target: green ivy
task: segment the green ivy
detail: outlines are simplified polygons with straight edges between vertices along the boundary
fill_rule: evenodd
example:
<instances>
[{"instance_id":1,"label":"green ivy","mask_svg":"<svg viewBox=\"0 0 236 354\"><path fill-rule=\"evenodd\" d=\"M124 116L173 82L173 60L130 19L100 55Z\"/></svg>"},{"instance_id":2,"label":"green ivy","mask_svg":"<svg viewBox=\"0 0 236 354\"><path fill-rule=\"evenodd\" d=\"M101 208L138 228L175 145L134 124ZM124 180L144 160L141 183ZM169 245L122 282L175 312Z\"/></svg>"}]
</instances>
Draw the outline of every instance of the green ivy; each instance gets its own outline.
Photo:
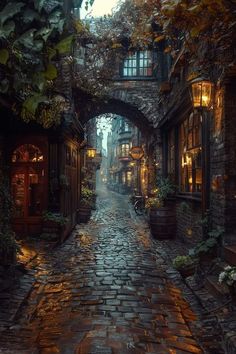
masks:
<instances>
[{"instance_id":1,"label":"green ivy","mask_svg":"<svg viewBox=\"0 0 236 354\"><path fill-rule=\"evenodd\" d=\"M213 249L219 242L224 233L224 229L219 227L216 227L218 228L212 230L209 232L208 233L208 238L198 243L197 244L193 249L189 250L189 256L198 257L199 255L211 252Z\"/></svg>"}]
</instances>

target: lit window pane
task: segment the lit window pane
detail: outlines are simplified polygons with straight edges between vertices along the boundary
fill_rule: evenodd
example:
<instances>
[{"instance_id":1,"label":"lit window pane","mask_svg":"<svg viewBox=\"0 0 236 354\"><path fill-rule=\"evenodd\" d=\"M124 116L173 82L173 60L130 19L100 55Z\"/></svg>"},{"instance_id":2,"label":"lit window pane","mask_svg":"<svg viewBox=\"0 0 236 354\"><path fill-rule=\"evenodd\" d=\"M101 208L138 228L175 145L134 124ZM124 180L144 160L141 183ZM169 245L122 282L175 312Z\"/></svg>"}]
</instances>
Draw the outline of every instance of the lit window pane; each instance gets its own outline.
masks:
<instances>
[{"instance_id":1,"label":"lit window pane","mask_svg":"<svg viewBox=\"0 0 236 354\"><path fill-rule=\"evenodd\" d=\"M12 162L42 162L44 159L43 155L39 148L37 146L30 144L25 144L23 145L22 145L15 150L12 155Z\"/></svg>"}]
</instances>

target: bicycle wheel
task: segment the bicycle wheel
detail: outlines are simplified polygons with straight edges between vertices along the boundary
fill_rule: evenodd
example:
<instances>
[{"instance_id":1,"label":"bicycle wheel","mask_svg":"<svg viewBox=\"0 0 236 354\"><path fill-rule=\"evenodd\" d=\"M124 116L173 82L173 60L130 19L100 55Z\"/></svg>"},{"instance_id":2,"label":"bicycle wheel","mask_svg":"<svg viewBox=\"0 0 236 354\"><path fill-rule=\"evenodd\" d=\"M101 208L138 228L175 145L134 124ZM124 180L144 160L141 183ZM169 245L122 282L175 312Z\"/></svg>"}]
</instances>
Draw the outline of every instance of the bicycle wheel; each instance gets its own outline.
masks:
<instances>
[{"instance_id":1,"label":"bicycle wheel","mask_svg":"<svg viewBox=\"0 0 236 354\"><path fill-rule=\"evenodd\" d=\"M137 215L141 215L144 214L145 208L144 209L144 204L143 200L137 200L134 205L134 209Z\"/></svg>"}]
</instances>

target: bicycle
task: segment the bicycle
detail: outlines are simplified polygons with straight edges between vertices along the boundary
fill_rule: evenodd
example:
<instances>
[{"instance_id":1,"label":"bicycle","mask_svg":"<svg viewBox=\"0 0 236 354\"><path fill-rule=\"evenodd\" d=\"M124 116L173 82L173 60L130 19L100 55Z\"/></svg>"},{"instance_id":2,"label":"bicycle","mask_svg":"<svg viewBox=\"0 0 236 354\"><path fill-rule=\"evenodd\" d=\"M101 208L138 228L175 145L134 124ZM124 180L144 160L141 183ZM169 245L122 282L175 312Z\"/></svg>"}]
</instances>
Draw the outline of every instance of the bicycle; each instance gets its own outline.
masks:
<instances>
[{"instance_id":1,"label":"bicycle","mask_svg":"<svg viewBox=\"0 0 236 354\"><path fill-rule=\"evenodd\" d=\"M139 216L144 214L145 212L145 203L146 197L144 196L133 196L132 198L133 202L134 210L137 215L139 215Z\"/></svg>"}]
</instances>

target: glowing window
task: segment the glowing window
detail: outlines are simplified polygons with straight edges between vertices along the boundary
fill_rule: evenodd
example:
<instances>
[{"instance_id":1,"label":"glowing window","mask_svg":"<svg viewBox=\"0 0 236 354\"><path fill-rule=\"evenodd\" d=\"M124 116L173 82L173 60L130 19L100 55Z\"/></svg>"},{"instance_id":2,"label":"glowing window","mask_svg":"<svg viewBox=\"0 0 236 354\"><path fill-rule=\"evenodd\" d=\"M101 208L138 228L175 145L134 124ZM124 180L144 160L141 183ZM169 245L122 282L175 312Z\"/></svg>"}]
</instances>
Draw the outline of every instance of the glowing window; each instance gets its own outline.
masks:
<instances>
[{"instance_id":1,"label":"glowing window","mask_svg":"<svg viewBox=\"0 0 236 354\"><path fill-rule=\"evenodd\" d=\"M39 148L37 146L30 144L25 144L23 145L22 145L15 150L12 155L12 162L42 162L44 159L43 155Z\"/></svg>"}]
</instances>

